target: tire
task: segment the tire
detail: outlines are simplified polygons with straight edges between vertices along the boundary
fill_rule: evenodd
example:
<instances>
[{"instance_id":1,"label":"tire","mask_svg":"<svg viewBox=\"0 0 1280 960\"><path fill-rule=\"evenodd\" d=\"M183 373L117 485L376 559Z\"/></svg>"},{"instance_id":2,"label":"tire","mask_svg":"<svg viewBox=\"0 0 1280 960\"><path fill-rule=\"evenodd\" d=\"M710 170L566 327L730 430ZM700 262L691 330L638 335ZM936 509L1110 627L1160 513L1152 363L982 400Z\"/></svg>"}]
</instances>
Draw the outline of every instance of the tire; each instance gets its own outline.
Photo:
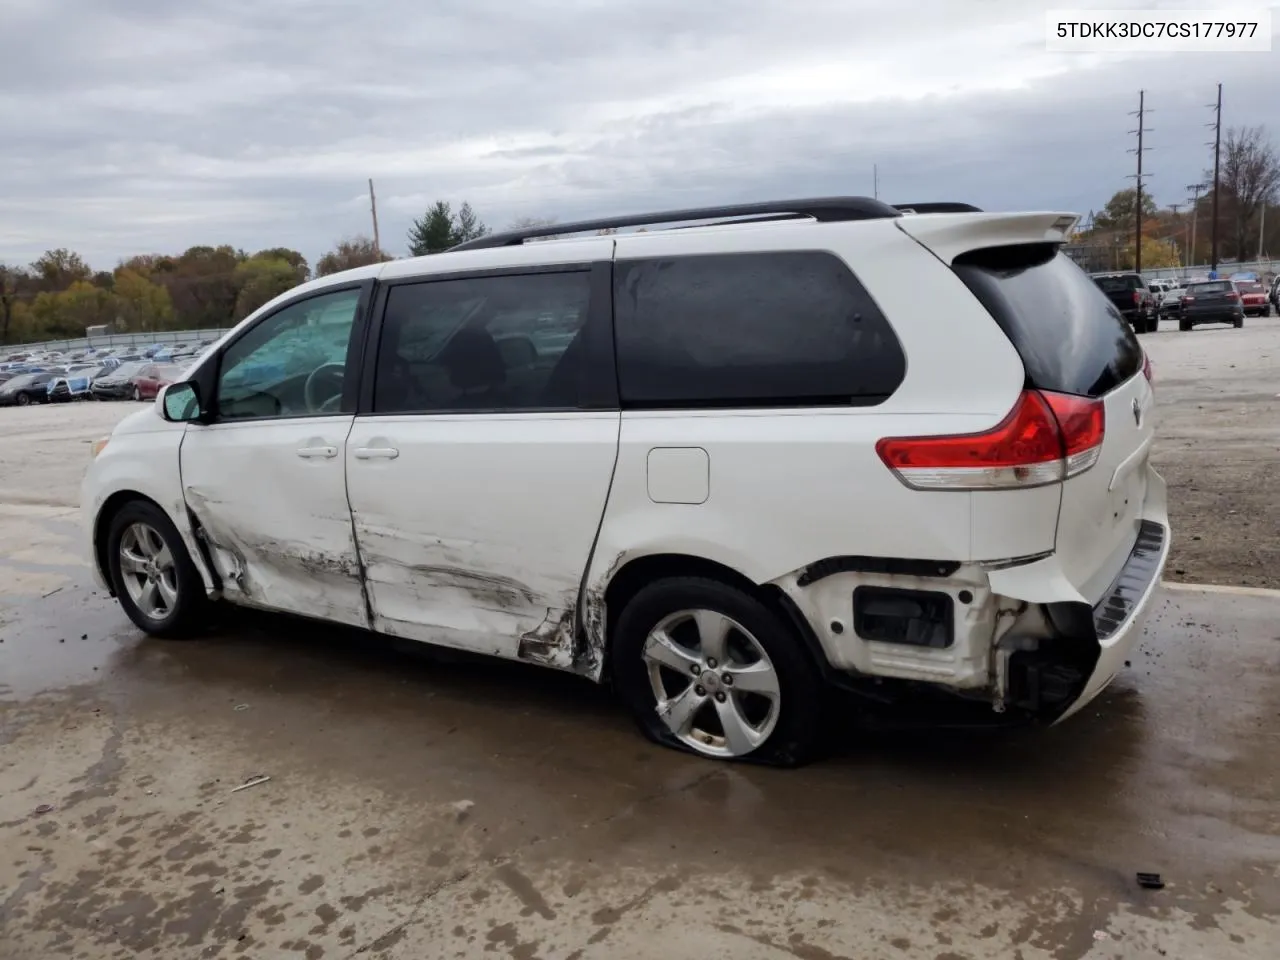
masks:
<instances>
[{"instance_id":1,"label":"tire","mask_svg":"<svg viewBox=\"0 0 1280 960\"><path fill-rule=\"evenodd\" d=\"M1186 333L1192 329L1192 324L1189 320L1183 319L1179 319L1179 330Z\"/></svg>"},{"instance_id":2,"label":"tire","mask_svg":"<svg viewBox=\"0 0 1280 960\"><path fill-rule=\"evenodd\" d=\"M28 393L22 392L17 394L15 402L20 406L26 406L32 404L32 398Z\"/></svg>"},{"instance_id":3,"label":"tire","mask_svg":"<svg viewBox=\"0 0 1280 960\"><path fill-rule=\"evenodd\" d=\"M646 736L660 744L715 759L753 761L795 767L813 758L819 742L825 690L821 677L797 633L762 602L740 590L716 580L681 576L651 583L633 597L618 617L610 652L614 687ZM724 646L733 669L724 670L725 663L712 661L700 639L699 620L725 624ZM671 708L698 704L687 713L683 731L674 729L659 713L659 688ZM650 635L661 628L673 644L650 643ZM738 720L727 726L720 721L721 714ZM752 677L752 691L745 690L747 676Z\"/></svg>"},{"instance_id":4,"label":"tire","mask_svg":"<svg viewBox=\"0 0 1280 960\"><path fill-rule=\"evenodd\" d=\"M1242 328L1244 324L1244 317L1238 317L1232 320L1232 325L1236 328Z\"/></svg>"},{"instance_id":5,"label":"tire","mask_svg":"<svg viewBox=\"0 0 1280 960\"><path fill-rule=\"evenodd\" d=\"M111 519L107 534L107 551L110 579L122 608L139 629L154 636L176 638L188 636L203 623L208 601L203 582L175 526L163 510L149 501L135 500L124 505ZM147 602L145 575L141 571L125 572L122 545L133 556L160 560L152 570L157 574L155 591L149 596L157 597L165 609L147 611L140 607L138 594ZM142 532L150 532L169 553L171 563L167 568L154 540Z\"/></svg>"},{"instance_id":6,"label":"tire","mask_svg":"<svg viewBox=\"0 0 1280 960\"><path fill-rule=\"evenodd\" d=\"M132 397L135 402L143 400L140 389L136 385L134 388Z\"/></svg>"}]
</instances>

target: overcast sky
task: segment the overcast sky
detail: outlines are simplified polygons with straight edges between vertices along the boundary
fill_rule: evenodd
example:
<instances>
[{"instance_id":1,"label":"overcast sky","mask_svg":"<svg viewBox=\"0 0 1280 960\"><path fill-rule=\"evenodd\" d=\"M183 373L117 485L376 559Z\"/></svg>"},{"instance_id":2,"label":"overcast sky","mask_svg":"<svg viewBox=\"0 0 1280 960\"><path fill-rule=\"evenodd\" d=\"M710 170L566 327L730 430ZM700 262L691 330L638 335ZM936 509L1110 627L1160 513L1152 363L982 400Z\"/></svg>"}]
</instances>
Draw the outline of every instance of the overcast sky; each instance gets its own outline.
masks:
<instances>
[{"instance_id":1,"label":"overcast sky","mask_svg":"<svg viewBox=\"0 0 1280 960\"><path fill-rule=\"evenodd\" d=\"M518 216L578 217L717 202L872 192L872 166L878 165L881 198L896 201L963 199L989 209L1048 208L1088 212L1129 181L1138 90L1147 90L1150 188L1160 203L1179 202L1211 158L1206 127L1217 81L1224 84L1224 126L1265 123L1280 141L1280 41L1270 53L1097 55L1046 53L1044 11L1052 7L1229 8L1233 4L999 0L290 0L0 0L0 262L27 262L49 247L70 246L102 269L138 252L178 252L196 243L295 247L313 261L342 236L370 231L366 178L375 178L384 247L403 256L409 221L435 199L469 200L489 226L501 228Z\"/></svg>"}]
</instances>

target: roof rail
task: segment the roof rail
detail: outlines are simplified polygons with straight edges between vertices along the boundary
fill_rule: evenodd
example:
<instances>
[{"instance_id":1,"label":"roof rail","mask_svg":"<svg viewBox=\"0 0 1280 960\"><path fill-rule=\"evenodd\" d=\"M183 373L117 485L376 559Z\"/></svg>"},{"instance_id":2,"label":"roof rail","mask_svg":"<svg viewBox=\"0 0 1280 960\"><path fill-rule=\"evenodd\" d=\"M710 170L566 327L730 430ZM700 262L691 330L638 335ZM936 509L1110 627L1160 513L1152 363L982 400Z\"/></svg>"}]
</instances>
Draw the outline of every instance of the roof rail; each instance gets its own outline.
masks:
<instances>
[{"instance_id":1,"label":"roof rail","mask_svg":"<svg viewBox=\"0 0 1280 960\"><path fill-rule=\"evenodd\" d=\"M968 203L943 201L901 204L894 204L894 209L904 213L926 214L931 213L969 213L984 212L979 208Z\"/></svg>"},{"instance_id":2,"label":"roof rail","mask_svg":"<svg viewBox=\"0 0 1280 960\"><path fill-rule=\"evenodd\" d=\"M610 229L699 220L739 222L738 218L775 219L808 218L821 222L835 222L899 217L902 213L898 209L875 199L863 197L828 197L674 210L626 216L619 216L535 227L485 236L456 245L451 250L469 250L521 245L525 240Z\"/></svg>"}]
</instances>

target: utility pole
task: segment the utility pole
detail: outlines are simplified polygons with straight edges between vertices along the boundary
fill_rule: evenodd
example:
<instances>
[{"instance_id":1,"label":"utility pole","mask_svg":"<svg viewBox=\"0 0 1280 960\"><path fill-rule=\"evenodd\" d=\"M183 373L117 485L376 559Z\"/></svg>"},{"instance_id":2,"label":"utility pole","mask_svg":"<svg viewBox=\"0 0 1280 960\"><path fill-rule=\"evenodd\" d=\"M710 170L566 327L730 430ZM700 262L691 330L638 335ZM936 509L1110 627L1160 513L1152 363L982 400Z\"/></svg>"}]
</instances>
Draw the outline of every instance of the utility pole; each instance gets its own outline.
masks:
<instances>
[{"instance_id":1,"label":"utility pole","mask_svg":"<svg viewBox=\"0 0 1280 960\"><path fill-rule=\"evenodd\" d=\"M1176 231L1179 209L1185 204L1177 203L1171 203L1169 205L1174 218L1174 235L1176 238ZM1184 248L1185 250L1186 238L1186 232L1184 227ZM1176 251L1176 239L1174 243ZM1181 264L1181 258L1179 258L1180 262Z\"/></svg>"},{"instance_id":2,"label":"utility pole","mask_svg":"<svg viewBox=\"0 0 1280 960\"><path fill-rule=\"evenodd\" d=\"M873 198L878 200L878 166L873 163Z\"/></svg>"},{"instance_id":3,"label":"utility pole","mask_svg":"<svg viewBox=\"0 0 1280 960\"><path fill-rule=\"evenodd\" d=\"M1216 105L1209 105L1215 112L1215 120L1211 125L1215 131L1214 152L1214 166L1211 214L1211 270L1216 273L1218 267L1219 253L1219 183L1221 131L1222 85L1220 82L1217 86L1217 96Z\"/></svg>"},{"instance_id":4,"label":"utility pole","mask_svg":"<svg viewBox=\"0 0 1280 960\"><path fill-rule=\"evenodd\" d=\"M1208 186L1204 183L1186 185L1185 189L1192 192L1192 198L1190 202L1192 207L1190 251L1188 259L1188 267L1192 266L1197 253L1196 246L1196 227L1198 222L1199 212L1198 200L1200 195Z\"/></svg>"},{"instance_id":5,"label":"utility pole","mask_svg":"<svg viewBox=\"0 0 1280 960\"><path fill-rule=\"evenodd\" d=\"M1134 272L1140 274L1142 267L1142 218L1143 178L1150 175L1142 171L1143 153L1148 149L1143 146L1144 132L1151 132L1144 127L1145 107L1144 91L1139 91L1139 109L1133 115L1137 117L1137 130L1129 132L1137 134L1137 148L1127 151L1137 155L1137 171L1134 177L1136 185L1135 194L1135 241Z\"/></svg>"},{"instance_id":6,"label":"utility pole","mask_svg":"<svg viewBox=\"0 0 1280 960\"><path fill-rule=\"evenodd\" d=\"M1264 241L1265 219L1267 204L1267 199L1264 195L1261 205L1258 250L1256 259L1262 262L1264 250Z\"/></svg>"},{"instance_id":7,"label":"utility pole","mask_svg":"<svg viewBox=\"0 0 1280 960\"><path fill-rule=\"evenodd\" d=\"M372 178L368 180L372 219L374 247L376 255L380 256L381 252L379 231L376 207L376 199Z\"/></svg>"}]
</instances>

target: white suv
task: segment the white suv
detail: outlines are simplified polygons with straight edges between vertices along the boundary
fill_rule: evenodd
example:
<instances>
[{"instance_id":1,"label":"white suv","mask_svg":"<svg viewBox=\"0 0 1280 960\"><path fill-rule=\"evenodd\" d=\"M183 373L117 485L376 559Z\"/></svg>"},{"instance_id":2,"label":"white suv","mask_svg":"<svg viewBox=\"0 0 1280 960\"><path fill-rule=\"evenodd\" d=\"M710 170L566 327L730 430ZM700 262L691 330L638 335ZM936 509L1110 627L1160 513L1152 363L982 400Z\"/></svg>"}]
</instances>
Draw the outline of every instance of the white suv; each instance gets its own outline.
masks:
<instances>
[{"instance_id":1,"label":"white suv","mask_svg":"<svg viewBox=\"0 0 1280 960\"><path fill-rule=\"evenodd\" d=\"M249 316L156 401L97 444L82 497L97 573L141 630L167 636L197 628L210 597L609 679L650 737L706 756L794 763L813 750L829 685L908 706L945 692L1017 718L1052 723L1079 709L1111 681L1134 645L1170 546L1164 484L1148 463L1153 433L1151 374L1131 329L1090 279L1059 250L1076 218L1058 213L986 214L955 203L893 207L866 198L834 198L615 218L487 237L442 254L366 267L303 284ZM662 223L677 228L531 242L542 236Z\"/></svg>"}]
</instances>

